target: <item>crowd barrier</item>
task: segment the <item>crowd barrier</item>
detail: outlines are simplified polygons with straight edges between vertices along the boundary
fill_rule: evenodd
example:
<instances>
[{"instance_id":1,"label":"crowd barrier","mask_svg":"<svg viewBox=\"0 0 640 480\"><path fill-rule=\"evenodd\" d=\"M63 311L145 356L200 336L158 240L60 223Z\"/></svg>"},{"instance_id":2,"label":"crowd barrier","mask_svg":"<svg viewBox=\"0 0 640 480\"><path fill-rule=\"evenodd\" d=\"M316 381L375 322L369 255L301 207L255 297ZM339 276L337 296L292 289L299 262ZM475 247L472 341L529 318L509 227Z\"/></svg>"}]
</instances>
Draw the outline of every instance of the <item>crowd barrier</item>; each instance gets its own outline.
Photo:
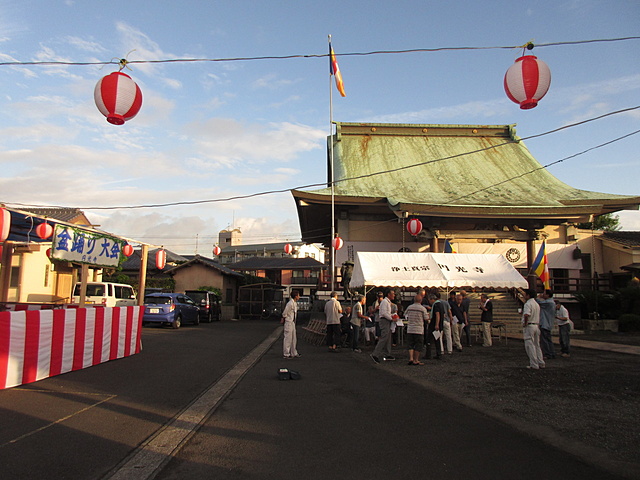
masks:
<instances>
[{"instance_id":1,"label":"crowd barrier","mask_svg":"<svg viewBox=\"0 0 640 480\"><path fill-rule=\"evenodd\" d=\"M7 311L0 312L0 390L29 383L53 376L139 353L141 349L142 318L144 306L130 306L126 307Z\"/></svg>"}]
</instances>

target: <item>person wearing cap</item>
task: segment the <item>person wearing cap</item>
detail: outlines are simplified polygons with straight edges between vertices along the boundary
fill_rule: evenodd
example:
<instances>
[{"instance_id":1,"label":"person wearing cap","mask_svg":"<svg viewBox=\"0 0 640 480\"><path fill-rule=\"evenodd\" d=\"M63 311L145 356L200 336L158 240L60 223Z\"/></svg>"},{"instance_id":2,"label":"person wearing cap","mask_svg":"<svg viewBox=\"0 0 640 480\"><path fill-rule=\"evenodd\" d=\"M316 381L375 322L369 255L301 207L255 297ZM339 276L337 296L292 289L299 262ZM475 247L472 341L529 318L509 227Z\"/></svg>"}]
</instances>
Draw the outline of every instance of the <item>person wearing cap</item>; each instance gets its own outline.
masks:
<instances>
[{"instance_id":1,"label":"person wearing cap","mask_svg":"<svg viewBox=\"0 0 640 480\"><path fill-rule=\"evenodd\" d=\"M380 358L386 361L395 360L395 358L391 354L391 323L394 322L391 306L395 297L395 292L393 289L389 289L387 295L379 305L379 312L380 338L371 356L371 357L376 363L380 363Z\"/></svg>"},{"instance_id":2,"label":"person wearing cap","mask_svg":"<svg viewBox=\"0 0 640 480\"><path fill-rule=\"evenodd\" d=\"M541 369L546 367L540 345L540 308L536 300L536 291L528 288L525 292L525 303L523 307L522 315L523 335L525 350L528 356L530 364L526 368L533 369Z\"/></svg>"},{"instance_id":3,"label":"person wearing cap","mask_svg":"<svg viewBox=\"0 0 640 480\"><path fill-rule=\"evenodd\" d=\"M283 357L288 359L302 356L297 351L296 319L297 313L297 302L300 296L298 290L292 290L289 302L287 304L283 312L282 317L284 326Z\"/></svg>"}]
</instances>

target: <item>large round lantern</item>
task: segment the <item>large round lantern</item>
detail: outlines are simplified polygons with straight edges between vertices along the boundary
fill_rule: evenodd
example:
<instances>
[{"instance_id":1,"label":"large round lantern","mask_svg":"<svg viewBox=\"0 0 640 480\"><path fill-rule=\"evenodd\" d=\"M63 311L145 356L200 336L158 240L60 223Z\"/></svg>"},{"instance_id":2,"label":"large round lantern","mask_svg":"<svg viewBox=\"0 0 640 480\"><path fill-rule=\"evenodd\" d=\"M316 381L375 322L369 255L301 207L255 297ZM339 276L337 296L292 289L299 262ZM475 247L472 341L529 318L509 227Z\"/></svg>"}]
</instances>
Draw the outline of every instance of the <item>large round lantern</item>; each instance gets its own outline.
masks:
<instances>
[{"instance_id":1,"label":"large round lantern","mask_svg":"<svg viewBox=\"0 0 640 480\"><path fill-rule=\"evenodd\" d=\"M339 250L343 247L344 243L344 241L338 236L332 240L332 245L335 250Z\"/></svg>"},{"instance_id":2,"label":"large round lantern","mask_svg":"<svg viewBox=\"0 0 640 480\"><path fill-rule=\"evenodd\" d=\"M507 95L512 101L519 104L521 109L530 109L536 107L540 99L544 97L550 87L551 75L550 70L546 63L540 60L535 56L528 55L516 59L515 64L510 67L507 71L504 78L504 88Z\"/></svg>"},{"instance_id":3,"label":"large round lantern","mask_svg":"<svg viewBox=\"0 0 640 480\"><path fill-rule=\"evenodd\" d=\"M122 251L123 255L125 255L126 257L130 257L134 252L134 248L128 243L123 246Z\"/></svg>"},{"instance_id":4,"label":"large round lantern","mask_svg":"<svg viewBox=\"0 0 640 480\"><path fill-rule=\"evenodd\" d=\"M140 89L136 83L127 75L121 72L114 72L102 78L96 85L94 92L94 97L96 105L100 112L106 117L108 122L115 125L121 125L137 115L142 105L142 94Z\"/></svg>"},{"instance_id":5,"label":"large round lantern","mask_svg":"<svg viewBox=\"0 0 640 480\"><path fill-rule=\"evenodd\" d=\"M213 247L213 253L215 256L219 256L221 252L221 248L217 245Z\"/></svg>"},{"instance_id":6,"label":"large round lantern","mask_svg":"<svg viewBox=\"0 0 640 480\"><path fill-rule=\"evenodd\" d=\"M9 211L3 208L0 208L0 242L4 242L8 237L10 232L11 220L11 215Z\"/></svg>"},{"instance_id":7,"label":"large round lantern","mask_svg":"<svg viewBox=\"0 0 640 480\"><path fill-rule=\"evenodd\" d=\"M290 245L292 244L287 244L284 246L284 250L285 254L290 255L292 253L293 249L294 248Z\"/></svg>"},{"instance_id":8,"label":"large round lantern","mask_svg":"<svg viewBox=\"0 0 640 480\"><path fill-rule=\"evenodd\" d=\"M413 236L416 236L422 231L423 227L421 221L415 218L408 221L407 225L407 229L409 233Z\"/></svg>"},{"instance_id":9,"label":"large round lantern","mask_svg":"<svg viewBox=\"0 0 640 480\"><path fill-rule=\"evenodd\" d=\"M53 227L47 222L43 222L36 227L36 234L37 234L39 238L45 240L49 238L53 235Z\"/></svg>"},{"instance_id":10,"label":"large round lantern","mask_svg":"<svg viewBox=\"0 0 640 480\"><path fill-rule=\"evenodd\" d=\"M156 252L156 268L159 269L164 269L164 268L166 264L166 251L163 249L161 249Z\"/></svg>"}]
</instances>

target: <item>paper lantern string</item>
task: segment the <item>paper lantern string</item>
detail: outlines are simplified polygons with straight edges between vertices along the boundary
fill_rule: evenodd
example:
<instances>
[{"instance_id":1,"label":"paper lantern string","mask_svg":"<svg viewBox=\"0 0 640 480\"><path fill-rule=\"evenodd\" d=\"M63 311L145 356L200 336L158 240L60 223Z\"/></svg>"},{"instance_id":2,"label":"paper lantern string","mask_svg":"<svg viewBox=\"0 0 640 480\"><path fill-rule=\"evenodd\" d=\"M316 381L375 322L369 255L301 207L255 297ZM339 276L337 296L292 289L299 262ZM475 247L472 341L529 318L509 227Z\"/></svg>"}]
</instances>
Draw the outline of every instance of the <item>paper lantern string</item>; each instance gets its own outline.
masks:
<instances>
[{"instance_id":1,"label":"paper lantern string","mask_svg":"<svg viewBox=\"0 0 640 480\"><path fill-rule=\"evenodd\" d=\"M127 54L125 58L118 59L114 57L113 59L112 57L112 61L117 60L118 62L119 67L119 71L121 71L125 68L126 68L132 71L132 69L127 65L131 62L128 61L128 56L135 51L137 50L135 49L134 49L127 53Z\"/></svg>"}]
</instances>

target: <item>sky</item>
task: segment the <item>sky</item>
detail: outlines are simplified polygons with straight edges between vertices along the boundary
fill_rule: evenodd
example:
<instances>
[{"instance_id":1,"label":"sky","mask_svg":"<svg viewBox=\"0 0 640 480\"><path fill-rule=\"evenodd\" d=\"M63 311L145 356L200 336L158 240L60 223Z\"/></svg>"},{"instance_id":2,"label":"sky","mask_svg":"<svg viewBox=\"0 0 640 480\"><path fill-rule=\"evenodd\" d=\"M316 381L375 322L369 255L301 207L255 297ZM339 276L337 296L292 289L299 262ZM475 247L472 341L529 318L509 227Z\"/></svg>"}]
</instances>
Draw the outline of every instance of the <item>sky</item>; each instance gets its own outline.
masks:
<instances>
[{"instance_id":1,"label":"sky","mask_svg":"<svg viewBox=\"0 0 640 480\"><path fill-rule=\"evenodd\" d=\"M339 54L454 47L506 47L640 36L640 4L637 0L465 1L397 0L393 2L349 1L144 1L0 0L0 62L106 62L123 58L134 61L200 58L221 59L327 54L330 34L348 95L342 98L331 83L327 57L132 64L125 71L141 88L144 103L138 115L120 127L109 124L94 104L93 89L101 77L118 70L118 65L0 65L0 202L10 206L58 206L82 208L92 222L111 233L164 247L177 253L210 255L221 228L240 227L244 244L299 240L300 234L294 201L288 189L326 181L326 138L330 131L329 91L333 89L333 121L346 122L515 125L518 137L528 137L619 110L640 106L640 40L535 47L531 52L551 67L551 89L535 109L522 110L504 95L503 74L522 53L522 47L365 55ZM640 133L548 167L551 173L574 188L640 196ZM640 130L640 109L634 109L524 142L539 163L546 165ZM640 211L619 213L624 230L640 230ZM199 204L153 208L120 208L205 200L217 201ZM275 190L286 192L241 199L230 198Z\"/></svg>"}]
</instances>

